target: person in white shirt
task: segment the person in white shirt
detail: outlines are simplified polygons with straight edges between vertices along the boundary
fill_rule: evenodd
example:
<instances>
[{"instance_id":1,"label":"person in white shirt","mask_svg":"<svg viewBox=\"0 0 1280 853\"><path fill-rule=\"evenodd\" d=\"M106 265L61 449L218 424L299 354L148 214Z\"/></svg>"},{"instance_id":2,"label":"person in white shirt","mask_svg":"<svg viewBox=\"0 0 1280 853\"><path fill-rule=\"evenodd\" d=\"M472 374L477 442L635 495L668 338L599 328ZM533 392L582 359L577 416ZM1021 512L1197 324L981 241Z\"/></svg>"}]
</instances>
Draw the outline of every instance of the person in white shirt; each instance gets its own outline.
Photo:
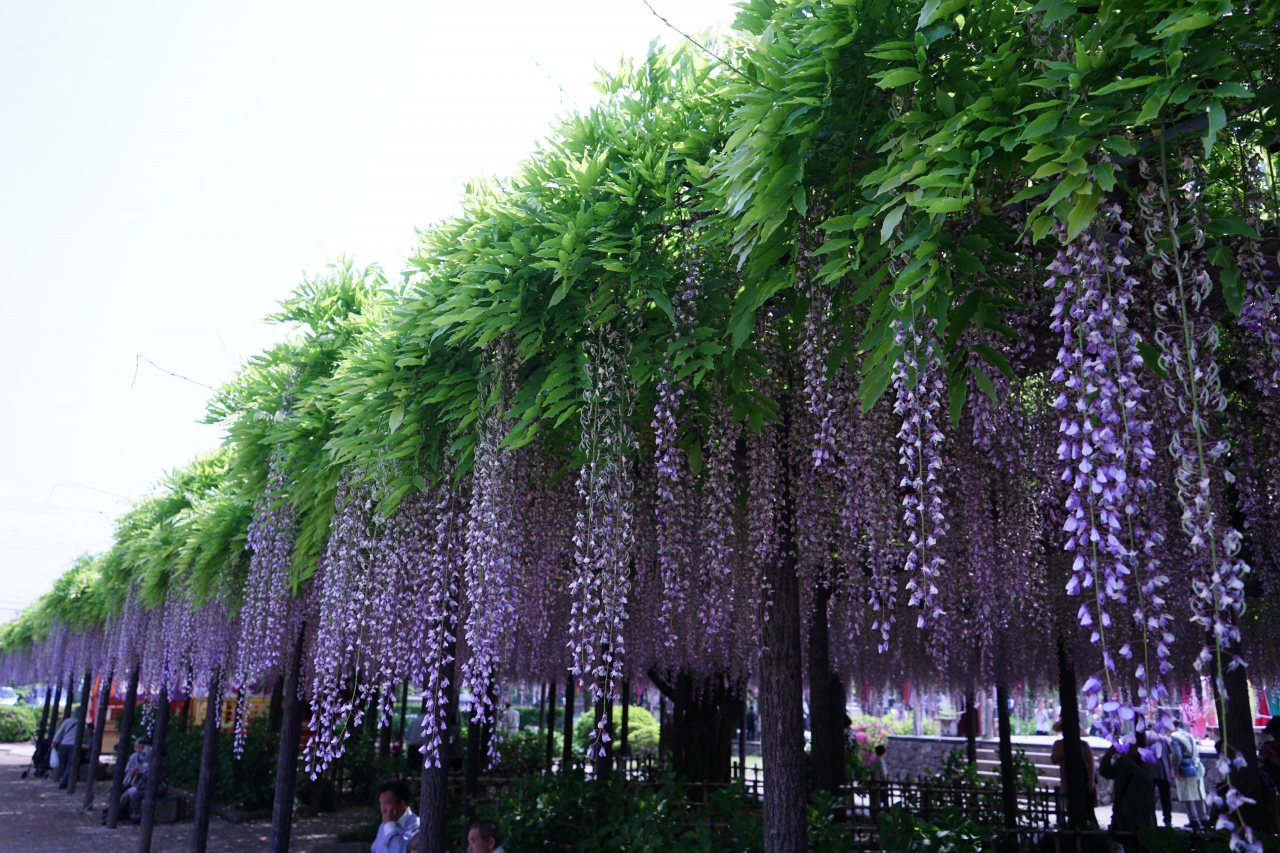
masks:
<instances>
[{"instance_id":1,"label":"person in white shirt","mask_svg":"<svg viewBox=\"0 0 1280 853\"><path fill-rule=\"evenodd\" d=\"M467 853L506 853L501 846L501 834L497 826L493 821L481 819L474 822L469 827L467 839Z\"/></svg>"},{"instance_id":2,"label":"person in white shirt","mask_svg":"<svg viewBox=\"0 0 1280 853\"><path fill-rule=\"evenodd\" d=\"M505 731L510 734L517 734L520 730L520 715L518 710L512 707L511 702L506 702L503 723Z\"/></svg>"},{"instance_id":3,"label":"person in white shirt","mask_svg":"<svg viewBox=\"0 0 1280 853\"><path fill-rule=\"evenodd\" d=\"M385 783L379 789L379 803L382 819L377 835L371 847L371 853L408 853L411 842L419 832L419 819L412 811L408 803L410 794L408 786L405 782L397 780Z\"/></svg>"}]
</instances>

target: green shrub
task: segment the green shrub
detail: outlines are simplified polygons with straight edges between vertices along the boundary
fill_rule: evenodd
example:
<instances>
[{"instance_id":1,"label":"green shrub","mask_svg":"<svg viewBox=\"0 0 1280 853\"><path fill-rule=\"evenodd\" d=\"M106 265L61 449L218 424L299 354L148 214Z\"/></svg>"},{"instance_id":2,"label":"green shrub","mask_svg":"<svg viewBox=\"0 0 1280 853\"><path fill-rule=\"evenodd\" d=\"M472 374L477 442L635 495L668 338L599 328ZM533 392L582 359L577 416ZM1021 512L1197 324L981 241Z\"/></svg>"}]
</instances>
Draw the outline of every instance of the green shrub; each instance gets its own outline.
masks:
<instances>
[{"instance_id":1,"label":"green shrub","mask_svg":"<svg viewBox=\"0 0 1280 853\"><path fill-rule=\"evenodd\" d=\"M972 853L979 853L995 849L995 838L992 833L965 817L952 813L944 814L936 823L929 823L904 811L901 804L895 804L889 811L881 812L879 817L881 846L888 853Z\"/></svg>"},{"instance_id":2,"label":"green shrub","mask_svg":"<svg viewBox=\"0 0 1280 853\"><path fill-rule=\"evenodd\" d=\"M575 851L581 853L612 851L673 851L677 853L707 853L723 850L758 853L764 848L760 818L743 808L743 792L737 785L714 792L708 806L695 806L689 801L685 788L668 775L662 785L652 788L623 784L616 780L604 783L585 781L580 770L562 774L529 777L515 781L511 792L496 802L479 805L477 816L494 820L503 832L503 848L524 851ZM449 843L461 843L465 835L466 820L460 808L450 808Z\"/></svg>"},{"instance_id":3,"label":"green shrub","mask_svg":"<svg viewBox=\"0 0 1280 853\"><path fill-rule=\"evenodd\" d=\"M271 805L274 799L276 763L278 754L279 735L271 732L266 717L251 717L243 753L238 758L234 753L233 733L229 731L220 732L217 765L215 797L220 802L248 810L260 809ZM166 734L166 764L171 782L180 787L194 791L197 786L203 740L203 728L198 726L189 734L179 726L172 726Z\"/></svg>"},{"instance_id":4,"label":"green shrub","mask_svg":"<svg viewBox=\"0 0 1280 853\"><path fill-rule=\"evenodd\" d=\"M632 755L653 755L657 753L659 737L659 727L657 722L649 711L641 707L631 706L628 713L628 744ZM574 745L579 755L585 754L592 730L596 724L595 710L591 709L576 720L574 724ZM616 705L612 709L613 737L620 742L622 714L620 706Z\"/></svg>"},{"instance_id":5,"label":"green shrub","mask_svg":"<svg viewBox=\"0 0 1280 853\"><path fill-rule=\"evenodd\" d=\"M31 740L36 736L38 725L38 716L34 708L19 704L12 706L0 706L0 742L23 742Z\"/></svg>"}]
</instances>

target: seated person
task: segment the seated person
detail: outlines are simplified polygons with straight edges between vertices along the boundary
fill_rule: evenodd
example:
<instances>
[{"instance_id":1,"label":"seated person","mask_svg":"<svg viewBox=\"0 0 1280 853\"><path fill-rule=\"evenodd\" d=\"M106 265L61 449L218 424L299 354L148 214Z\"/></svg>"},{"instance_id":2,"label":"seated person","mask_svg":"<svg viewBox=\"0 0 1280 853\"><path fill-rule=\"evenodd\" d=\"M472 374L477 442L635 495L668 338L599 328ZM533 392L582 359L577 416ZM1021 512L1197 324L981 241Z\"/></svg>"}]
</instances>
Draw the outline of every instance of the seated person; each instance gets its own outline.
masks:
<instances>
[{"instance_id":1,"label":"seated person","mask_svg":"<svg viewBox=\"0 0 1280 853\"><path fill-rule=\"evenodd\" d=\"M376 837L371 847L371 853L408 853L412 841L416 838L419 828L419 819L413 814L408 802L410 794L408 786L405 782L397 780L384 783L380 788L378 797L382 820Z\"/></svg>"},{"instance_id":2,"label":"seated person","mask_svg":"<svg viewBox=\"0 0 1280 853\"><path fill-rule=\"evenodd\" d=\"M472 823L468 831L467 842L467 853L506 853L501 846L501 834L495 822L483 818Z\"/></svg>"},{"instance_id":3,"label":"seated person","mask_svg":"<svg viewBox=\"0 0 1280 853\"><path fill-rule=\"evenodd\" d=\"M142 736L134 743L134 753L130 755L126 765L120 802L120 812L128 816L131 821L137 823L141 821L141 808L146 786L146 773L151 754L150 746L151 742L148 737Z\"/></svg>"}]
</instances>

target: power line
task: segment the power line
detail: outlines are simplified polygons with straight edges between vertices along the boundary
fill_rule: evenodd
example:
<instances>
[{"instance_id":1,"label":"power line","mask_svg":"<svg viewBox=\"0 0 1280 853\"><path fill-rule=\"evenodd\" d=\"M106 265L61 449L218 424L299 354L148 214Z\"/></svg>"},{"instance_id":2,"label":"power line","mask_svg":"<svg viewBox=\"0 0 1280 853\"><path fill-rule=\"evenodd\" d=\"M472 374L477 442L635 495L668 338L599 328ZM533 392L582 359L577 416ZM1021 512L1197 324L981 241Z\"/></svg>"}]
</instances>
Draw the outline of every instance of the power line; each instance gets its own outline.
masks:
<instances>
[{"instance_id":1,"label":"power line","mask_svg":"<svg viewBox=\"0 0 1280 853\"><path fill-rule=\"evenodd\" d=\"M160 366L141 354L137 354L135 360L135 373L130 388L134 387L137 378L140 361L145 361L156 369L173 377L181 379L216 393L218 390L206 384L166 369Z\"/></svg>"}]
</instances>

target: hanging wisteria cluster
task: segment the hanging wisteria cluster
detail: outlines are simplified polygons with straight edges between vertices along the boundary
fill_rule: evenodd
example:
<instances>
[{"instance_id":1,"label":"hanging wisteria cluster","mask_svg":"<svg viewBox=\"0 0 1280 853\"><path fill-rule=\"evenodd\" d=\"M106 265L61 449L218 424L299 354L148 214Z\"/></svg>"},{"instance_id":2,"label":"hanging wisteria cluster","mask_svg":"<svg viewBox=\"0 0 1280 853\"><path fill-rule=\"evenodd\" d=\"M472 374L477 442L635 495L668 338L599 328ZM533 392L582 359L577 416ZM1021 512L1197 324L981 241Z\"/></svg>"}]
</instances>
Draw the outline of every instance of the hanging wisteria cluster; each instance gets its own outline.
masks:
<instances>
[{"instance_id":1,"label":"hanging wisteria cluster","mask_svg":"<svg viewBox=\"0 0 1280 853\"><path fill-rule=\"evenodd\" d=\"M580 686L589 692L595 701L611 702L617 695L618 684L624 676L625 644L628 598L631 585L634 512L631 460L635 444L629 424L634 395L626 373L626 343L619 333L602 330L584 346L588 355L584 365L587 385L582 397L580 452L585 459L576 481L580 500L574 537L575 576L570 586L573 603L569 628L573 658L572 671ZM603 757L610 738L608 717L600 717L593 734L588 754Z\"/></svg>"},{"instance_id":2,"label":"hanging wisteria cluster","mask_svg":"<svg viewBox=\"0 0 1280 853\"><path fill-rule=\"evenodd\" d=\"M896 321L894 341L903 350L894 365L893 377L896 400L894 411L903 418L899 432L899 460L905 471L900 484L905 490L902 498L903 516L909 546L905 567L911 606L919 607L918 628L943 614L937 603L938 582L944 563L939 544L947 530L944 495L942 444L944 440L941 423L946 385L942 364L932 332L933 319L915 317Z\"/></svg>"},{"instance_id":3,"label":"hanging wisteria cluster","mask_svg":"<svg viewBox=\"0 0 1280 853\"><path fill-rule=\"evenodd\" d=\"M507 429L506 410L514 390L514 357L507 345L497 345L489 373L481 385L481 414L478 424L469 518L465 533L466 544L464 582L470 606L465 628L466 643L470 653L462 665L462 681L471 694L470 720L478 726L496 721L496 705L502 662L507 661L517 618L515 593L521 562L522 521L521 454L502 445ZM490 754L497 759L500 738L490 738Z\"/></svg>"}]
</instances>

